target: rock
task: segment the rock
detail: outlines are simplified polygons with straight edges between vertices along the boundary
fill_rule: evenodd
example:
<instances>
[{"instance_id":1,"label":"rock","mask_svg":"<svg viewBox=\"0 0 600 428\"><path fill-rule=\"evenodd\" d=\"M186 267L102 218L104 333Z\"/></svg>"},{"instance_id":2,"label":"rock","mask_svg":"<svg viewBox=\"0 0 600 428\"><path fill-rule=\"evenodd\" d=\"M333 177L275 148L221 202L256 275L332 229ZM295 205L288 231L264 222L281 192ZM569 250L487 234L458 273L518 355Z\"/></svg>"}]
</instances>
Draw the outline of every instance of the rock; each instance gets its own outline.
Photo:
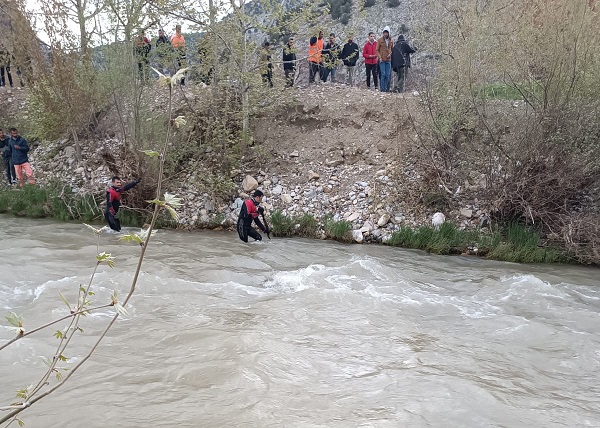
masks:
<instances>
[{"instance_id":1,"label":"rock","mask_svg":"<svg viewBox=\"0 0 600 428\"><path fill-rule=\"evenodd\" d=\"M79 167L74 170L75 175L76 174L79 174L84 173L85 170L84 167Z\"/></svg>"},{"instance_id":2,"label":"rock","mask_svg":"<svg viewBox=\"0 0 600 428\"><path fill-rule=\"evenodd\" d=\"M292 151L289 155L291 157L299 157L299 153L298 150L296 150Z\"/></svg>"},{"instance_id":3,"label":"rock","mask_svg":"<svg viewBox=\"0 0 600 428\"><path fill-rule=\"evenodd\" d=\"M336 166L340 165L344 163L344 160L342 159L337 159L333 160L330 160L325 162L327 166L333 167Z\"/></svg>"},{"instance_id":4,"label":"rock","mask_svg":"<svg viewBox=\"0 0 600 428\"><path fill-rule=\"evenodd\" d=\"M440 212L436 212L432 217L432 224L434 228L439 229L443 223L444 223L446 218L444 214Z\"/></svg>"},{"instance_id":5,"label":"rock","mask_svg":"<svg viewBox=\"0 0 600 428\"><path fill-rule=\"evenodd\" d=\"M390 220L390 215L386 213L382 215L381 216L378 221L377 224L378 227L384 227Z\"/></svg>"},{"instance_id":6,"label":"rock","mask_svg":"<svg viewBox=\"0 0 600 428\"><path fill-rule=\"evenodd\" d=\"M242 182L242 187L245 192L249 192L256 189L258 186L258 181L250 175L246 175L246 176Z\"/></svg>"},{"instance_id":7,"label":"rock","mask_svg":"<svg viewBox=\"0 0 600 428\"><path fill-rule=\"evenodd\" d=\"M383 142L379 142L377 145L377 149L382 153L385 153L387 151L388 147Z\"/></svg>"},{"instance_id":8,"label":"rock","mask_svg":"<svg viewBox=\"0 0 600 428\"><path fill-rule=\"evenodd\" d=\"M288 204L292 203L293 201L293 199L291 195L287 194L282 194L280 198L283 203Z\"/></svg>"},{"instance_id":9,"label":"rock","mask_svg":"<svg viewBox=\"0 0 600 428\"><path fill-rule=\"evenodd\" d=\"M234 169L230 171L230 177L233 178L234 178L242 173L242 171L238 169Z\"/></svg>"},{"instance_id":10,"label":"rock","mask_svg":"<svg viewBox=\"0 0 600 428\"><path fill-rule=\"evenodd\" d=\"M316 180L320 179L320 175L317 173L311 170L308 173L308 179L309 181L314 180Z\"/></svg>"},{"instance_id":11,"label":"rock","mask_svg":"<svg viewBox=\"0 0 600 428\"><path fill-rule=\"evenodd\" d=\"M272 189L272 193L275 195L280 195L283 191L283 189L281 185L277 185Z\"/></svg>"},{"instance_id":12,"label":"rock","mask_svg":"<svg viewBox=\"0 0 600 428\"><path fill-rule=\"evenodd\" d=\"M347 221L352 222L356 220L360 217L360 213L356 212L355 212L351 214L350 215L347 219Z\"/></svg>"},{"instance_id":13,"label":"rock","mask_svg":"<svg viewBox=\"0 0 600 428\"><path fill-rule=\"evenodd\" d=\"M243 203L243 200L240 198L236 198L234 202L230 205L230 208L233 210L238 210L242 207Z\"/></svg>"},{"instance_id":14,"label":"rock","mask_svg":"<svg viewBox=\"0 0 600 428\"><path fill-rule=\"evenodd\" d=\"M468 218L472 218L473 212L473 210L465 208L464 208L460 210L460 215L463 217Z\"/></svg>"},{"instance_id":15,"label":"rock","mask_svg":"<svg viewBox=\"0 0 600 428\"><path fill-rule=\"evenodd\" d=\"M366 221L360 229L361 232L364 233L370 233L374 228L373 224L369 221Z\"/></svg>"},{"instance_id":16,"label":"rock","mask_svg":"<svg viewBox=\"0 0 600 428\"><path fill-rule=\"evenodd\" d=\"M352 237L354 241L358 243L362 243L364 239L363 237L363 233L359 230L353 230L352 233Z\"/></svg>"}]
</instances>

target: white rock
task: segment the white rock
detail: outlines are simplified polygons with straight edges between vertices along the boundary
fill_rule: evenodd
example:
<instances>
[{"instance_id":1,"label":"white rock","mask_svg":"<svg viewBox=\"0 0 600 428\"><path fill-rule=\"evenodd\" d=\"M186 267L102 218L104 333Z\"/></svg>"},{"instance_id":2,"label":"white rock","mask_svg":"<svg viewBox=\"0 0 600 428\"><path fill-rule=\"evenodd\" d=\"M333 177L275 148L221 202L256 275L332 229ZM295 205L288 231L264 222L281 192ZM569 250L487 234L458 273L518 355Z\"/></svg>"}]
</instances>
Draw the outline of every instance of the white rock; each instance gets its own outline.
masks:
<instances>
[{"instance_id":1,"label":"white rock","mask_svg":"<svg viewBox=\"0 0 600 428\"><path fill-rule=\"evenodd\" d=\"M298 150L296 150L292 151L289 155L291 157L299 157L299 153Z\"/></svg>"},{"instance_id":2,"label":"white rock","mask_svg":"<svg viewBox=\"0 0 600 428\"><path fill-rule=\"evenodd\" d=\"M444 223L446 218L444 214L440 212L436 212L432 217L432 225L437 229Z\"/></svg>"},{"instance_id":3,"label":"white rock","mask_svg":"<svg viewBox=\"0 0 600 428\"><path fill-rule=\"evenodd\" d=\"M373 224L369 221L366 221L360 229L361 232L364 233L370 233L374 228Z\"/></svg>"},{"instance_id":4,"label":"white rock","mask_svg":"<svg viewBox=\"0 0 600 428\"><path fill-rule=\"evenodd\" d=\"M275 195L280 195L283 191L283 189L281 185L277 185L272 189L272 193Z\"/></svg>"},{"instance_id":5,"label":"white rock","mask_svg":"<svg viewBox=\"0 0 600 428\"><path fill-rule=\"evenodd\" d=\"M356 212L354 212L348 216L347 221L352 222L356 220L360 217L360 213Z\"/></svg>"},{"instance_id":6,"label":"white rock","mask_svg":"<svg viewBox=\"0 0 600 428\"><path fill-rule=\"evenodd\" d=\"M377 225L379 227L384 227L390 220L390 215L386 213L379 218Z\"/></svg>"},{"instance_id":7,"label":"white rock","mask_svg":"<svg viewBox=\"0 0 600 428\"><path fill-rule=\"evenodd\" d=\"M460 210L460 215L463 217L468 218L472 218L473 212L473 210L465 208L464 208Z\"/></svg>"},{"instance_id":8,"label":"white rock","mask_svg":"<svg viewBox=\"0 0 600 428\"><path fill-rule=\"evenodd\" d=\"M363 233L359 230L353 230L352 233L353 240L358 243L362 243L364 239L363 237Z\"/></svg>"},{"instance_id":9,"label":"white rock","mask_svg":"<svg viewBox=\"0 0 600 428\"><path fill-rule=\"evenodd\" d=\"M308 173L308 179L309 181L314 180L318 180L320 177L321 176L317 173L311 170Z\"/></svg>"},{"instance_id":10,"label":"white rock","mask_svg":"<svg viewBox=\"0 0 600 428\"><path fill-rule=\"evenodd\" d=\"M283 203L288 204L292 203L293 201L293 199L291 195L287 194L282 194L280 198Z\"/></svg>"},{"instance_id":11,"label":"white rock","mask_svg":"<svg viewBox=\"0 0 600 428\"><path fill-rule=\"evenodd\" d=\"M245 192L249 192L256 189L258 186L258 181L250 175L246 175L246 176L242 182L242 187Z\"/></svg>"}]
</instances>

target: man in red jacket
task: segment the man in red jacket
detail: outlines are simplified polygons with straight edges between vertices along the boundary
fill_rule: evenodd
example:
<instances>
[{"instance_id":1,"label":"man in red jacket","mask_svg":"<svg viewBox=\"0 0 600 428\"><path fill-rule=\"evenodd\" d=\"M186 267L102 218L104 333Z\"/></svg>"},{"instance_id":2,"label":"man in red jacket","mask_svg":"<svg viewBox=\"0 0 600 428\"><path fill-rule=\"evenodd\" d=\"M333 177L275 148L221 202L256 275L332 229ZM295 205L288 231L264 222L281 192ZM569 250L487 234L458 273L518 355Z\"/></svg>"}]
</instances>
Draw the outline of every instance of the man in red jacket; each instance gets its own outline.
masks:
<instances>
[{"instance_id":1,"label":"man in red jacket","mask_svg":"<svg viewBox=\"0 0 600 428\"><path fill-rule=\"evenodd\" d=\"M263 225L259 218L264 212L263 207L259 207L259 205L262 201L264 195L262 191L258 190L255 190L252 198L244 201L240 211L237 224L237 228L240 239L245 242L248 242L248 236L252 237L256 241L262 240L262 236L251 226L253 221L261 230L267 234L269 234L270 230L267 226Z\"/></svg>"},{"instance_id":2,"label":"man in red jacket","mask_svg":"<svg viewBox=\"0 0 600 428\"><path fill-rule=\"evenodd\" d=\"M365 44L363 48L363 57L365 61L366 71L366 83L368 88L370 88L371 80L371 75L372 73L375 90L378 86L377 69L377 42L375 39L375 34L371 31L368 36L368 40Z\"/></svg>"}]
</instances>

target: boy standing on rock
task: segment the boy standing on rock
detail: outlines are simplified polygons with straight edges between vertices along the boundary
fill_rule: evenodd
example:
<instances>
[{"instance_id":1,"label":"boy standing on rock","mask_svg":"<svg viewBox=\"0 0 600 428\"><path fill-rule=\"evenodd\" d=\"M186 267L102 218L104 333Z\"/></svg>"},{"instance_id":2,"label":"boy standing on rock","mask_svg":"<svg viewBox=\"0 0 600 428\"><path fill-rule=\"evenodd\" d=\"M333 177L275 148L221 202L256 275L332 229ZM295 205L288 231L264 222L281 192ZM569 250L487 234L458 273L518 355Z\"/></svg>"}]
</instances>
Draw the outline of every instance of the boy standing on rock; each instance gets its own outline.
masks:
<instances>
[{"instance_id":1,"label":"boy standing on rock","mask_svg":"<svg viewBox=\"0 0 600 428\"><path fill-rule=\"evenodd\" d=\"M118 213L121 203L121 193L134 187L142 180L137 179L123 186L120 177L116 176L111 179L111 185L106 193L106 208L104 214L110 228L118 232L121 228L120 221L118 217Z\"/></svg>"}]
</instances>

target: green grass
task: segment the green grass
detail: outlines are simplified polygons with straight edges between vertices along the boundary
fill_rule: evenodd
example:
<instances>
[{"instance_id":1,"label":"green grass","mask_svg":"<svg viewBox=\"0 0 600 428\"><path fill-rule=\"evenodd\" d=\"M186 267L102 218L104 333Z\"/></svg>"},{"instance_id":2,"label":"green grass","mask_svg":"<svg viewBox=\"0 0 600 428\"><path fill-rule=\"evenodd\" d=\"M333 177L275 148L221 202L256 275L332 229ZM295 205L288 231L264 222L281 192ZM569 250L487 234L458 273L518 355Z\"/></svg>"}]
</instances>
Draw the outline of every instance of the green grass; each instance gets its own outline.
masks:
<instances>
[{"instance_id":1,"label":"green grass","mask_svg":"<svg viewBox=\"0 0 600 428\"><path fill-rule=\"evenodd\" d=\"M273 235L279 237L286 237L297 236L313 238L317 236L318 227L318 223L314 216L307 214L291 217L284 215L279 209L270 214L270 226L273 232Z\"/></svg>"},{"instance_id":2,"label":"green grass","mask_svg":"<svg viewBox=\"0 0 600 428\"><path fill-rule=\"evenodd\" d=\"M331 218L324 218L324 225L327 236L338 241L345 242L352 242L351 230L352 232L352 223L347 221L336 221Z\"/></svg>"},{"instance_id":3,"label":"green grass","mask_svg":"<svg viewBox=\"0 0 600 428\"><path fill-rule=\"evenodd\" d=\"M45 217L63 221L104 222L103 214L97 200L91 195L81 196L66 192L61 188L56 186L42 187L27 185L22 188L17 187L12 189L0 190L0 213L8 213L20 217L41 218ZM151 216L123 209L119 213L121 224L125 226L142 226Z\"/></svg>"},{"instance_id":4,"label":"green grass","mask_svg":"<svg viewBox=\"0 0 600 428\"><path fill-rule=\"evenodd\" d=\"M403 227L392 235L387 244L400 247L418 249L437 254L459 254L471 252L477 247L477 254L495 260L525 263L552 263L569 261L568 255L560 249L541 246L540 234L532 228L519 224L509 224L500 231L489 233L472 230L460 230L452 223L446 222L437 230L427 226L414 229Z\"/></svg>"},{"instance_id":5,"label":"green grass","mask_svg":"<svg viewBox=\"0 0 600 428\"><path fill-rule=\"evenodd\" d=\"M523 99L523 97L519 90L515 86L498 83L496 84L491 84L475 89L475 92L478 97L485 99L517 100Z\"/></svg>"}]
</instances>

